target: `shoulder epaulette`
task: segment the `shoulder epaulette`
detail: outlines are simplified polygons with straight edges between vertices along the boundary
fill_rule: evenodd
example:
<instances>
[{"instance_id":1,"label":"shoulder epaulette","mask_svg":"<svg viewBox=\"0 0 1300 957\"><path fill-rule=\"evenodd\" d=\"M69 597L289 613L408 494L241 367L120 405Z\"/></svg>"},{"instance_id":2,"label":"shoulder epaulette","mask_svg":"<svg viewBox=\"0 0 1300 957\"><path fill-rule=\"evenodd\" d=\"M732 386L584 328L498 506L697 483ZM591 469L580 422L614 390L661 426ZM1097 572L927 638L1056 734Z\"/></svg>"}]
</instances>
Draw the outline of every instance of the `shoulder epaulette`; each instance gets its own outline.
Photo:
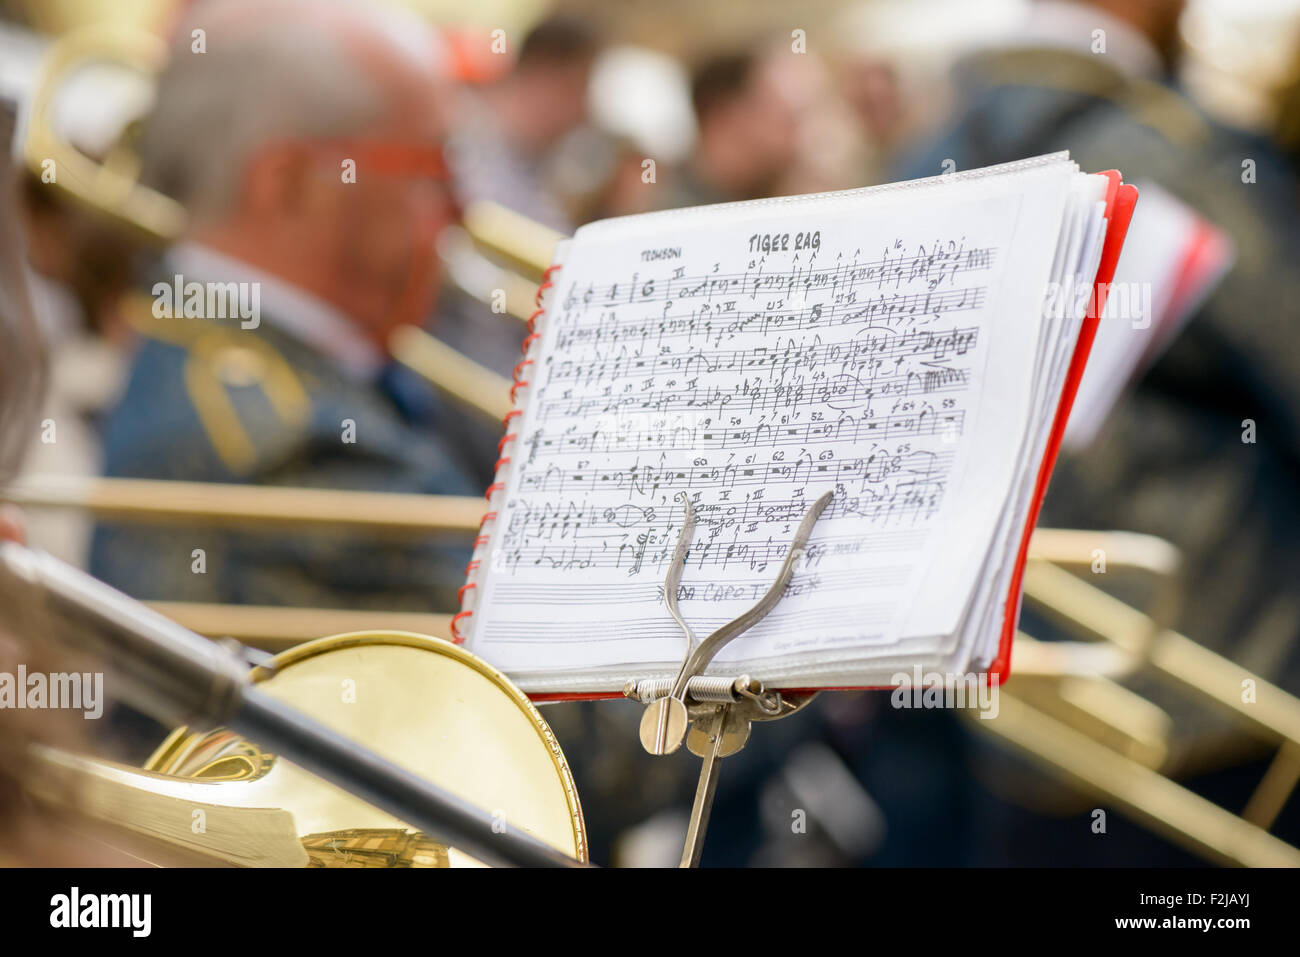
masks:
<instances>
[{"instance_id":1,"label":"shoulder epaulette","mask_svg":"<svg viewBox=\"0 0 1300 957\"><path fill-rule=\"evenodd\" d=\"M208 319L156 316L151 297L134 293L127 301L127 321L141 335L184 350L182 377L186 392L198 418L223 465L236 475L250 473L269 447L292 440L308 424L311 408L310 395L296 372L280 352L263 337L251 331L222 325Z\"/></svg>"}]
</instances>

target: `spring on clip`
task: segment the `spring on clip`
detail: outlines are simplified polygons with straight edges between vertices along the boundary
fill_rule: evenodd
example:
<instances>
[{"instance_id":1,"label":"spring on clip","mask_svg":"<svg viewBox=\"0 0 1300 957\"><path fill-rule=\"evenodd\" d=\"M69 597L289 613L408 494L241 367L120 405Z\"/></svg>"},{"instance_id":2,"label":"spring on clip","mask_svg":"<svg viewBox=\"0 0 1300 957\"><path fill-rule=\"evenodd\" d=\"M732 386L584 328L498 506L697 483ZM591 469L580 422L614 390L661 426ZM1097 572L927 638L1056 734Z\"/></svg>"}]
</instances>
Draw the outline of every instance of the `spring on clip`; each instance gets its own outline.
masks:
<instances>
[{"instance_id":1,"label":"spring on clip","mask_svg":"<svg viewBox=\"0 0 1300 957\"><path fill-rule=\"evenodd\" d=\"M736 679L731 677L695 676L690 679L687 685L687 695L699 702L733 702L738 699L734 688ZM643 703L649 703L668 694L673 686L673 678L661 678L659 679L647 679L637 682L634 697Z\"/></svg>"}]
</instances>

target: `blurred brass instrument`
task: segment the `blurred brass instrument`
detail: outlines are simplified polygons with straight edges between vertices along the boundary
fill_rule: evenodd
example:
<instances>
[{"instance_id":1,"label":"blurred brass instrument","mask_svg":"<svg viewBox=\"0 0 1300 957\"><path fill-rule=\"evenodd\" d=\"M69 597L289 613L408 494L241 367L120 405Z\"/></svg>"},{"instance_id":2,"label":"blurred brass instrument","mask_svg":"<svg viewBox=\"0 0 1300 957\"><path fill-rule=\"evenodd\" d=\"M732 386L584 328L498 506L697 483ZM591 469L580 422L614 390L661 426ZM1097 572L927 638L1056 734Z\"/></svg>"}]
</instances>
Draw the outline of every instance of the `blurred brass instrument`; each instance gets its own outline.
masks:
<instances>
[{"instance_id":1,"label":"blurred brass instrument","mask_svg":"<svg viewBox=\"0 0 1300 957\"><path fill-rule=\"evenodd\" d=\"M533 705L504 675L463 649L448 642L400 632L364 632L311 641L284 652L254 670L252 681L279 699L500 818L579 860L586 860L585 830L573 780L557 741ZM215 791L221 796L210 801L224 807L274 807L292 810L298 838L311 867L472 866L479 862L453 847L440 846L393 817L270 756L226 730L202 733L179 727L144 765L147 771L194 780L185 797L193 799Z\"/></svg>"},{"instance_id":2,"label":"blurred brass instrument","mask_svg":"<svg viewBox=\"0 0 1300 957\"><path fill-rule=\"evenodd\" d=\"M1089 802L1102 802L1213 862L1253 866L1300 866L1300 851L1268 832L1300 780L1300 700L1169 627L1177 594L1178 553L1164 541L1125 533L1040 529L1034 535L1024 582L1025 601L1081 640L1046 642L1018 633L1011 680L1001 688L999 717L969 719L977 727ZM212 637L230 636L281 654L266 687L318 712L323 721L348 714L334 702L341 677L359 670L375 681L391 681L419 721L458 723L478 712L428 711L418 691L425 686L402 675L417 647L426 654L414 669L431 681L449 680L456 661L470 687L492 682L484 666L433 641L396 632L446 635L447 616L391 616L320 609L255 608L170 602L155 606L170 617ZM0 492L28 508L73 508L118 521L242 525L304 533L323 528L376 537L476 533L482 506L478 499L102 479L45 481L38 478ZM220 793L223 807L246 809L248 800L293 809L304 817L281 853L314 863L363 862L455 863L438 848L396 839L390 823L323 792L300 803L302 782L267 772L268 755L232 736L192 734L182 727L161 746L148 766L155 793L191 794L195 786ZM531 313L533 287L559 237L510 211L488 205L468 209L463 232L448 236L444 246L451 279L482 300L491 289L505 289L508 312L523 320ZM475 409L499 418L507 389L495 378L418 330L405 330L393 341L396 356ZM528 741L528 758L548 784L547 810L500 798L505 809L575 856L584 856L580 813L559 751ZM77 198L163 240L174 233L176 214L118 174L131 164L120 158L72 187ZM1232 730L1225 738L1176 744L1168 711L1122 684L1140 674L1213 706ZM1270 752L1273 763L1240 814L1213 804L1177 782L1177 776ZM513 728L507 738L491 745L501 755L525 738L544 740L550 732L503 678L497 692L474 705ZM1155 607L1146 614L1070 571L1088 565L1097 547L1105 548L1114 577L1145 576L1157 583ZM405 748L407 728L371 716L357 730L380 750ZM42 88L52 87L93 43L58 40ZM47 156L68 158L62 143L39 127L28 153L29 164ZM457 769L483 807L499 799L471 763ZM153 62L145 49L122 41L115 58L146 67ZM368 640L347 636L299 645L306 637L369 630ZM107 780L130 770L101 765L91 773Z\"/></svg>"},{"instance_id":3,"label":"blurred brass instrument","mask_svg":"<svg viewBox=\"0 0 1300 957\"><path fill-rule=\"evenodd\" d=\"M161 720L202 722L202 732L181 726L166 739L141 771L38 744L29 745L35 768L24 780L31 795L127 835L135 856L155 864L174 860L242 866L445 867L503 863L568 867L586 861L585 833L576 791L558 743L532 704L505 676L456 645L415 634L369 631L310 641L258 663L249 677L235 650L200 638L68 564L10 542L0 542L0 600L11 613L11 626L89 657L109 672L115 697Z\"/></svg>"},{"instance_id":4,"label":"blurred brass instrument","mask_svg":"<svg viewBox=\"0 0 1300 957\"><path fill-rule=\"evenodd\" d=\"M585 832L574 784L557 741L528 699L499 672L451 643L403 632L370 632L336 636L303 643L254 669L251 681L276 699L448 791L579 861L586 861ZM43 754L50 766L80 774L76 809L94 818L114 822L154 844L198 854L210 863L237 866L344 867L483 867L478 858L408 826L405 822L224 728L202 732L183 727L174 730L140 770L48 751ZM196 810L204 826L195 832Z\"/></svg>"},{"instance_id":5,"label":"blurred brass instrument","mask_svg":"<svg viewBox=\"0 0 1300 957\"><path fill-rule=\"evenodd\" d=\"M1000 714L989 721L972 717L970 723L1029 757L1034 764L1087 799L1108 801L1132 818L1195 853L1222 864L1253 866L1300 866L1300 850L1268 833L1300 779L1300 700L1234 662L1207 649L1169 627L1178 588L1178 552L1164 540L1128 533L1038 529L1032 541L1024 582L1025 603L1082 641L1039 642L1017 633L1011 680L1000 691ZM1240 814L1212 803L1177 782L1176 777L1271 754L1272 762ZM1140 675L1210 708L1226 721L1227 735L1178 740L1168 711L1119 683ZM1151 613L1137 610L1071 571L1090 566L1094 549L1105 550L1109 577L1144 575L1157 583ZM1038 653L1054 654L1057 660L1045 669L1020 666Z\"/></svg>"},{"instance_id":6,"label":"blurred brass instrument","mask_svg":"<svg viewBox=\"0 0 1300 957\"><path fill-rule=\"evenodd\" d=\"M152 33L110 25L103 25L71 32L53 43L43 57L32 100L24 157L30 171L39 178L49 167L55 174L49 184L91 212L104 216L148 242L164 242L180 233L186 219L184 208L172 199L137 182L139 163L123 143L111 151L101 164L85 154L55 132L54 104L66 78L89 63L111 63L147 75L161 69L167 52L163 41Z\"/></svg>"}]
</instances>

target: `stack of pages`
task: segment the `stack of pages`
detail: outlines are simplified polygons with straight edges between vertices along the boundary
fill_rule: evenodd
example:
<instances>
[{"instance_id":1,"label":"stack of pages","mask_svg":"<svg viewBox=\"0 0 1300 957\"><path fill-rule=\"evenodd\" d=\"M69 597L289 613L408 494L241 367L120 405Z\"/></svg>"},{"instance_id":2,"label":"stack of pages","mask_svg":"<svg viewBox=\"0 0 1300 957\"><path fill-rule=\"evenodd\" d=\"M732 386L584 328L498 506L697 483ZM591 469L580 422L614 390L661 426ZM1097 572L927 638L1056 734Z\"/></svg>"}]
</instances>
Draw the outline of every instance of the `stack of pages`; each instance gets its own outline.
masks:
<instances>
[{"instance_id":1,"label":"stack of pages","mask_svg":"<svg viewBox=\"0 0 1300 957\"><path fill-rule=\"evenodd\" d=\"M457 637L539 699L617 694L627 681L675 675L686 648L662 593L689 497L698 519L678 594L682 615L701 638L752 605L773 581L803 513L825 491L834 493L776 610L718 654L708 673L759 677L772 688L884 687L900 672L1007 675L1025 550L1096 324L1094 284L1111 278L1137 193L1114 173L1085 174L1062 152L1006 165L866 189L669 211L595 222L561 244L539 299L542 309L521 367L499 468L455 627Z\"/></svg>"}]
</instances>

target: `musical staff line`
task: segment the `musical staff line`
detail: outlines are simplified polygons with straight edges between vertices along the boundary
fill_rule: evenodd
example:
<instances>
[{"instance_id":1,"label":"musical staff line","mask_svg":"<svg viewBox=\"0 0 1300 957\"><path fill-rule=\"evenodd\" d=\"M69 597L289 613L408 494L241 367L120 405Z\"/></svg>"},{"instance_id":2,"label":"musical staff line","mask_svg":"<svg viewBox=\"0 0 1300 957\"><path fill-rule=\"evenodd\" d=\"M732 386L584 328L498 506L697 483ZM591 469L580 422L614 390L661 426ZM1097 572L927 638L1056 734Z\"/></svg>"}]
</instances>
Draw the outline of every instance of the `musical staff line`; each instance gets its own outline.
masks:
<instances>
[{"instance_id":1,"label":"musical staff line","mask_svg":"<svg viewBox=\"0 0 1300 957\"><path fill-rule=\"evenodd\" d=\"M904 334L891 344L885 341L897 335L891 329L878 330L875 337L856 338L849 343L831 342L803 345L790 344L783 349L761 346L712 354L648 358L624 355L603 358L603 365L564 359L550 371L550 381L556 383L571 380L608 382L625 378L642 378L663 375L695 375L740 370L783 371L841 363L842 369L863 367L871 360L899 359L906 356L927 355L934 361L942 360L951 352L959 358L976 345L979 327L966 327L945 332L921 330Z\"/></svg>"},{"instance_id":2,"label":"musical staff line","mask_svg":"<svg viewBox=\"0 0 1300 957\"><path fill-rule=\"evenodd\" d=\"M511 630L560 606L605 608L621 638L675 634L664 614L663 579L686 514L678 493L690 495L697 521L678 598L697 605L691 621L704 629L714 610L752 604L786 554L792 532L813 499L828 489L836 492L796 566L786 599L819 597L817 625L870 635L886 623L964 458L973 418L970 398L988 350L991 327L983 311L1000 282L1001 249L986 242L894 242L874 261L834 252L826 232L820 261L764 254L753 264L734 248L711 274L661 261L605 260L595 251L585 272L570 272L543 320L548 349L530 375L529 410L513 447L504 501L496 503L487 561L497 615L485 624L485 641L513 642ZM564 628L529 634L527 641L559 641ZM623 607L640 607L643 616L624 622Z\"/></svg>"},{"instance_id":3,"label":"musical staff line","mask_svg":"<svg viewBox=\"0 0 1300 957\"><path fill-rule=\"evenodd\" d=\"M679 275L672 273L665 277L631 278L626 282L600 286L591 285L578 296L576 289L577 283L570 284L564 300L564 309L577 305L592 306L622 302L641 304L670 300L677 289L676 296L715 295L744 291L754 282L753 296L763 288L771 289L803 287L806 292L831 288L833 294L842 287L847 290L876 283L881 288L887 280L899 285L920 280L936 284L961 272L989 270L999 252L992 247L980 249L924 252L892 258L887 255L878 260L843 262L823 268L811 268L811 263L793 268L786 274L765 272L762 266L740 272ZM938 275L931 274L938 265Z\"/></svg>"},{"instance_id":4,"label":"musical staff line","mask_svg":"<svg viewBox=\"0 0 1300 957\"><path fill-rule=\"evenodd\" d=\"M768 386L755 386L747 380L733 386L698 386L685 390L557 399L543 399L540 413L545 419L572 418L624 408L662 412L731 408L733 403L744 412L823 405L839 411L867 405L875 398L903 397L961 392L969 384L970 370L935 364L893 375L874 376L865 381L847 374L838 374L819 382L798 381Z\"/></svg>"},{"instance_id":5,"label":"musical staff line","mask_svg":"<svg viewBox=\"0 0 1300 957\"><path fill-rule=\"evenodd\" d=\"M882 296L866 303L848 302L810 306L802 310L784 311L720 311L715 315L712 309L700 309L674 315L648 316L638 323L610 322L606 315L591 323L566 322L557 335L557 344L566 349L586 343L616 342L633 339L660 344L667 340L700 336L704 338L753 334L763 335L807 329L832 329L856 323L860 325L877 321L889 321L981 309L987 300L987 287L977 286L944 291ZM566 315L581 315L571 309Z\"/></svg>"},{"instance_id":6,"label":"musical staff line","mask_svg":"<svg viewBox=\"0 0 1300 957\"><path fill-rule=\"evenodd\" d=\"M892 439L939 435L953 442L964 430L965 410L936 411L927 404L926 408L913 413L864 418L843 417L833 422L816 422L801 426L761 424L744 428L723 428L707 425L677 426L637 431L607 430L600 428L575 434L562 434L553 438L540 429L529 441L531 446L543 450L547 456L604 452L634 452L688 448L703 451L776 446L815 446L820 443L841 442L888 441Z\"/></svg>"}]
</instances>

